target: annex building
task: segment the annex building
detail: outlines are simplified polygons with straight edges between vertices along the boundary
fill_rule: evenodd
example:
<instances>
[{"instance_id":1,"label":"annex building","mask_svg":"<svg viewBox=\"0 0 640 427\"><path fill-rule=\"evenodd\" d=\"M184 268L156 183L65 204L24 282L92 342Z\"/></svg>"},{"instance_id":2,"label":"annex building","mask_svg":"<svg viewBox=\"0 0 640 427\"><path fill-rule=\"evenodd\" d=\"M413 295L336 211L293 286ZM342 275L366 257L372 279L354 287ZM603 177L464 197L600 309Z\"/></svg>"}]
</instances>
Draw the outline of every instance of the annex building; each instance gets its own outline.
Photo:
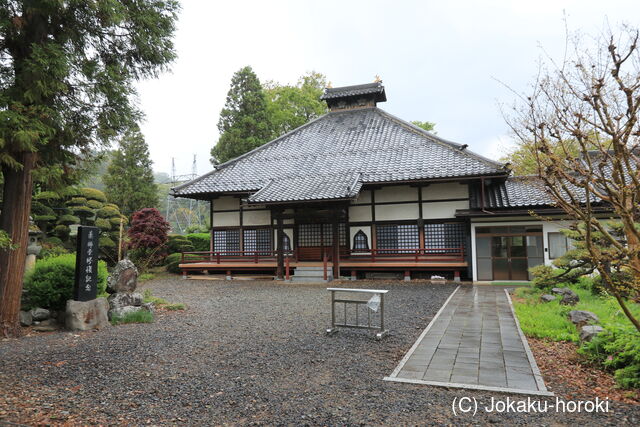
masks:
<instances>
[{"instance_id":1,"label":"annex building","mask_svg":"<svg viewBox=\"0 0 640 427\"><path fill-rule=\"evenodd\" d=\"M208 173L173 189L173 196L211 201L211 252L185 255L182 270L205 270L231 273L253 271L273 272L282 277L286 270L294 274L299 267L327 265L334 276L364 277L375 273L395 273L410 277L429 277L433 274L473 280L528 280L528 268L551 260L565 252L568 243L559 230L564 224L538 220L530 212L546 215L561 214L534 178L512 176L508 166L473 153L466 145L445 140L386 112L377 106L386 100L385 86L377 83L326 89L322 97L330 107L328 113L254 150L218 166Z\"/></svg>"}]
</instances>

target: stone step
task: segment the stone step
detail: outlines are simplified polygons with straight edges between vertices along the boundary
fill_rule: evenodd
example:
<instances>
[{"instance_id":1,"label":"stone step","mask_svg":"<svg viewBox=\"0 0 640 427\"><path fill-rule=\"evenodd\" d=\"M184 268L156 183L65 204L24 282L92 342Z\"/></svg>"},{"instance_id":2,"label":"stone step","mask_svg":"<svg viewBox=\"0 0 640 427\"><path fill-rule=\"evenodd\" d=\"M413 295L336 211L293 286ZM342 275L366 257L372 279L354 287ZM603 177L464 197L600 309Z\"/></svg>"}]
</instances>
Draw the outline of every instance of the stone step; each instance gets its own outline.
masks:
<instances>
[{"instance_id":1,"label":"stone step","mask_svg":"<svg viewBox=\"0 0 640 427\"><path fill-rule=\"evenodd\" d=\"M295 270L294 274L292 275L296 276L300 276L319 277L323 277L324 275L324 271L322 270L317 271L315 270L307 270L303 271ZM330 270L326 272L328 273L326 274L331 274Z\"/></svg>"},{"instance_id":2,"label":"stone step","mask_svg":"<svg viewBox=\"0 0 640 427\"><path fill-rule=\"evenodd\" d=\"M321 283L325 282L323 278L321 277L308 277L292 276L291 279L292 282L298 282L317 283ZM332 276L328 276L328 278L327 282L329 282L333 280Z\"/></svg>"}]
</instances>

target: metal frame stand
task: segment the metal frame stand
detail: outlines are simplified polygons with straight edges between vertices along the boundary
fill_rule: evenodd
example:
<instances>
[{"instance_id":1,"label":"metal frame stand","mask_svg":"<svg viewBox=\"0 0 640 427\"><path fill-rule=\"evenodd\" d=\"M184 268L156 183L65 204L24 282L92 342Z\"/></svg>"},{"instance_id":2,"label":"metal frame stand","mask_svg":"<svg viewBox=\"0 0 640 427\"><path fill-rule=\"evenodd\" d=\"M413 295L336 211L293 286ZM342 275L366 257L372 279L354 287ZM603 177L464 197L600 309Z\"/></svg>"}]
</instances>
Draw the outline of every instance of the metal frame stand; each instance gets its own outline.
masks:
<instances>
[{"instance_id":1,"label":"metal frame stand","mask_svg":"<svg viewBox=\"0 0 640 427\"><path fill-rule=\"evenodd\" d=\"M384 296L389 290L356 289L338 288L327 288L331 293L331 327L326 330L327 335L331 335L337 333L340 327L376 330L376 339L380 340L388 335L389 331L385 329L384 318ZM367 306L367 323L362 325L359 321L359 317L358 306L367 304L369 300L336 299L335 292L347 292L361 294L376 294L380 295L380 325L372 325L371 320L371 314L372 310ZM340 303L344 304L344 323L336 323L336 303ZM355 305L355 323L350 325L347 321L347 305Z\"/></svg>"}]
</instances>

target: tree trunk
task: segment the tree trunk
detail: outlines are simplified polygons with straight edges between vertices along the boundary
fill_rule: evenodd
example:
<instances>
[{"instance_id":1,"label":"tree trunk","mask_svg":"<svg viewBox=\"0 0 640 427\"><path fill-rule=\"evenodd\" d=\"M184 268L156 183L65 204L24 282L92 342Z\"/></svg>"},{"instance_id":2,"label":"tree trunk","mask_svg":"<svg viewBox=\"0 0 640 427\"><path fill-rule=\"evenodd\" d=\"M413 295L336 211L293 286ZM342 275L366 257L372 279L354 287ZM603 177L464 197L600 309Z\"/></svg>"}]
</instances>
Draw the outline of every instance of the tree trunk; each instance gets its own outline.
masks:
<instances>
[{"instance_id":1,"label":"tree trunk","mask_svg":"<svg viewBox=\"0 0 640 427\"><path fill-rule=\"evenodd\" d=\"M15 170L7 167L3 168L4 181L3 208L0 217L0 228L6 231L17 248L13 250L8 249L0 250L0 330L5 337L15 337L20 335L19 314L25 266L26 250L28 243L28 233L32 191L32 172L35 162L35 153L26 152L15 157L23 166L21 170Z\"/></svg>"}]
</instances>

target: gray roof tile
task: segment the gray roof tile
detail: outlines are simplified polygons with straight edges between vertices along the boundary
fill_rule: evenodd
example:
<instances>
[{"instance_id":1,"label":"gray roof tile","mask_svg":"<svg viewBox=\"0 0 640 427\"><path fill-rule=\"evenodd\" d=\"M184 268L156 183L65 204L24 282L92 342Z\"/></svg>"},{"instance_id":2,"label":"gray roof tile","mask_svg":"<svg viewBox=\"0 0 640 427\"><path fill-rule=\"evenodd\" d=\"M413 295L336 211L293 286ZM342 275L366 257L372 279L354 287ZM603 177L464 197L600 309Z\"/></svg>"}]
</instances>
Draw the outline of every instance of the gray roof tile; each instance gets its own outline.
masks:
<instances>
[{"instance_id":1,"label":"gray roof tile","mask_svg":"<svg viewBox=\"0 0 640 427\"><path fill-rule=\"evenodd\" d=\"M213 193L243 192L252 193L264 188L264 193L255 195L256 202L342 198L342 186L357 174L359 184L401 181L408 181L455 177L508 174L501 164L465 150L465 146L447 141L374 107L328 113L244 155L218 166L215 170L192 181L175 188L173 195L183 197L201 197ZM316 190L301 188L307 184Z\"/></svg>"}]
</instances>

